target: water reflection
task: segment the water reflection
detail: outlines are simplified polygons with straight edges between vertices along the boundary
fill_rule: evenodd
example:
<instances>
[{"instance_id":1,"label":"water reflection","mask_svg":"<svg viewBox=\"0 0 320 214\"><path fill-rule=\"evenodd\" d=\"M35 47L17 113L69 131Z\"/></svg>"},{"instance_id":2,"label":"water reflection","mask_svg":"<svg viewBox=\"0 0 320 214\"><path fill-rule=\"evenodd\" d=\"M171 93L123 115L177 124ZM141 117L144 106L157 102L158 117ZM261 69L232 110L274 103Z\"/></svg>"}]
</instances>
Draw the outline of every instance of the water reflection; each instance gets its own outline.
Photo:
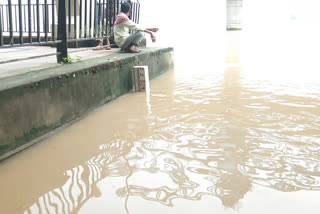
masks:
<instances>
[{"instance_id":1,"label":"water reflection","mask_svg":"<svg viewBox=\"0 0 320 214\"><path fill-rule=\"evenodd\" d=\"M163 81L159 86L155 85L146 103L152 106L152 112L147 110L151 107L146 105L148 129L152 130L150 135L133 141L120 135L100 146L101 153L82 164L65 172L68 178L64 184L40 196L37 202L31 205L24 213L77 213L88 200L94 197L102 197L101 189L97 188L97 183L111 177L125 177L125 185L117 186L116 194L124 200L125 208L130 214L130 206L126 203L134 196L174 207L175 199L200 200L207 195L214 196L220 199L223 206L229 208L237 208L239 202L251 189L254 184L285 192L304 190L320 190L320 114L316 107L320 102L306 92L305 96L274 93L268 89L263 91L263 85L247 82L241 75L241 70L237 67L228 67L223 75L216 74L204 79L200 77L189 82L172 79L173 74L166 74L167 86L165 92L161 88ZM314 89L320 91L320 87L313 85Z\"/></svg>"},{"instance_id":2,"label":"water reflection","mask_svg":"<svg viewBox=\"0 0 320 214\"><path fill-rule=\"evenodd\" d=\"M116 141L109 144L104 144L99 147L99 150L102 150L100 154L91 158L83 164L66 171L65 174L68 178L63 185L48 192L39 197L37 201L28 208L24 213L77 213L82 206L91 198L100 196L100 192L96 186L98 182L108 176L122 176L126 175L128 170L120 165L114 163L120 161L126 154L122 152L129 150L126 147L130 146L130 144L125 144L120 141Z\"/></svg>"}]
</instances>

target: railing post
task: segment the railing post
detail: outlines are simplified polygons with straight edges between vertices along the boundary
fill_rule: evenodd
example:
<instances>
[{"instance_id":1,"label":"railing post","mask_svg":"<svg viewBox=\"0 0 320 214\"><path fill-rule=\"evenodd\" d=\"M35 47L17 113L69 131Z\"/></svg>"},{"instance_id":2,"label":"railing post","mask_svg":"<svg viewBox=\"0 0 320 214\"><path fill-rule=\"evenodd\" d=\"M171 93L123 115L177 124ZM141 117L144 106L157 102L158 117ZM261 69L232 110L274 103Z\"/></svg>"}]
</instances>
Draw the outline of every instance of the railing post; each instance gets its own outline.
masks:
<instances>
[{"instance_id":1,"label":"railing post","mask_svg":"<svg viewBox=\"0 0 320 214\"><path fill-rule=\"evenodd\" d=\"M58 10L58 40L62 40L61 41L57 46L57 61L58 63L62 62L64 58L67 58L68 54L67 34L66 23L66 0L57 0L59 1Z\"/></svg>"},{"instance_id":2,"label":"railing post","mask_svg":"<svg viewBox=\"0 0 320 214\"><path fill-rule=\"evenodd\" d=\"M0 4L0 46L3 46L3 38L2 27L4 26L2 18L2 7Z\"/></svg>"},{"instance_id":3,"label":"railing post","mask_svg":"<svg viewBox=\"0 0 320 214\"><path fill-rule=\"evenodd\" d=\"M74 0L74 5L73 3L74 9L74 39L77 39L77 0Z\"/></svg>"},{"instance_id":4,"label":"railing post","mask_svg":"<svg viewBox=\"0 0 320 214\"><path fill-rule=\"evenodd\" d=\"M41 41L40 32L41 27L40 29L40 5L39 0L37 0L36 3L37 17L36 16L37 22L37 40L40 44Z\"/></svg>"},{"instance_id":5,"label":"railing post","mask_svg":"<svg viewBox=\"0 0 320 214\"><path fill-rule=\"evenodd\" d=\"M44 28L45 36L45 41L48 42L48 38L49 20L48 4L47 0L45 0L44 3L44 20L43 18L44 23L44 27L45 29Z\"/></svg>"},{"instance_id":6,"label":"railing post","mask_svg":"<svg viewBox=\"0 0 320 214\"><path fill-rule=\"evenodd\" d=\"M18 3L19 19L19 34L20 44L23 44L23 26L22 19L23 21L22 16L22 5L21 0L19 0Z\"/></svg>"},{"instance_id":7,"label":"railing post","mask_svg":"<svg viewBox=\"0 0 320 214\"><path fill-rule=\"evenodd\" d=\"M13 27L12 14L12 4L11 0L8 0L8 4L9 20L10 36L10 45L14 45L13 31Z\"/></svg>"},{"instance_id":8,"label":"railing post","mask_svg":"<svg viewBox=\"0 0 320 214\"><path fill-rule=\"evenodd\" d=\"M32 43L32 17L31 10L32 12L31 7L31 1L28 1L28 31L29 43Z\"/></svg>"},{"instance_id":9,"label":"railing post","mask_svg":"<svg viewBox=\"0 0 320 214\"><path fill-rule=\"evenodd\" d=\"M55 4L54 0L52 0L52 32L51 37L52 41L55 41L56 40L56 36L55 34L56 32L55 25L56 27L55 22Z\"/></svg>"}]
</instances>

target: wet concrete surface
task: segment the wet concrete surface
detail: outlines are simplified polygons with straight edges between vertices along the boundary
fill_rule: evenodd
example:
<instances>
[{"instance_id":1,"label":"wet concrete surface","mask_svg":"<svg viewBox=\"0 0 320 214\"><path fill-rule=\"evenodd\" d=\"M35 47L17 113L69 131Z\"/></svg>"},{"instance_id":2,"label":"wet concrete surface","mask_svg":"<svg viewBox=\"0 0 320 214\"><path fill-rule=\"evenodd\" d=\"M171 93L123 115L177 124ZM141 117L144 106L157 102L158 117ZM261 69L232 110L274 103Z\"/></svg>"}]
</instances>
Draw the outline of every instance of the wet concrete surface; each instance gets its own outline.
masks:
<instances>
[{"instance_id":1,"label":"wet concrete surface","mask_svg":"<svg viewBox=\"0 0 320 214\"><path fill-rule=\"evenodd\" d=\"M57 63L56 55L52 56L48 56L40 58L26 60L14 62L4 63L0 63L0 78L4 78L25 73L37 70L59 66L61 65ZM22 47L6 48L0 49L0 62L6 62L15 59L19 59L56 53L56 48L54 48L43 46L25 46L27 47ZM120 52L118 48L114 48L111 50L89 50L89 48L69 48L69 54L72 59L76 62L78 60L82 61L84 60L110 55L108 54ZM72 52L74 51L80 51L78 52Z\"/></svg>"},{"instance_id":2,"label":"wet concrete surface","mask_svg":"<svg viewBox=\"0 0 320 214\"><path fill-rule=\"evenodd\" d=\"M177 66L175 70L159 77L151 83L150 93L132 93L121 97L97 110L82 120L40 144L0 164L0 205L2 213L79 213L146 214L181 213L258 214L283 213L298 214L303 213L314 214L319 213L320 181L320 86L315 77L307 79L297 79L287 74L288 78L280 79L275 66L273 72L258 77L247 67L241 64L238 42L232 42L228 50L228 58L222 67L211 62L207 70L196 70L196 66L189 66L190 70ZM232 41L238 37L230 36Z\"/></svg>"}]
</instances>

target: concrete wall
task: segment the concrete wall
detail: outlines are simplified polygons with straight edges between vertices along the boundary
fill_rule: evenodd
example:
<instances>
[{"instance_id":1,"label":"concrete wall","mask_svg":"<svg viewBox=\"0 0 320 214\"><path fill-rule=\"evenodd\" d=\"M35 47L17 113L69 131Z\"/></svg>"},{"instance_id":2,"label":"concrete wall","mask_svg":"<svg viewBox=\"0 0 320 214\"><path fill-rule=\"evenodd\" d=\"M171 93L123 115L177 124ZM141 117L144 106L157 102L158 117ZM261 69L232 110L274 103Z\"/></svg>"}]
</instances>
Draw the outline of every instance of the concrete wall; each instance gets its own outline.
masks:
<instances>
[{"instance_id":1,"label":"concrete wall","mask_svg":"<svg viewBox=\"0 0 320 214\"><path fill-rule=\"evenodd\" d=\"M82 116L91 110L116 98L125 93L129 92L133 87L132 67L138 65L145 65L149 66L149 77L152 79L164 72L173 68L173 48L148 48L137 54L125 54L115 53L108 56L60 66L53 68L32 72L9 78L0 80L0 160L33 144L33 140L61 126Z\"/></svg>"}]
</instances>

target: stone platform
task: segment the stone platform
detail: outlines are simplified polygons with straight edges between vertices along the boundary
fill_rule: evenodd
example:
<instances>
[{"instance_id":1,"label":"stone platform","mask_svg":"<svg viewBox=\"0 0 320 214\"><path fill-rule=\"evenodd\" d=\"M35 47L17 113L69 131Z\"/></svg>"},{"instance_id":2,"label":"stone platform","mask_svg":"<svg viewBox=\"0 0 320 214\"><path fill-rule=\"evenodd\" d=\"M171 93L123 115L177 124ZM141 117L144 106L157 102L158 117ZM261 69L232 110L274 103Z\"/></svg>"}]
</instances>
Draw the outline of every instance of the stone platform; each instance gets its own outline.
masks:
<instances>
[{"instance_id":1,"label":"stone platform","mask_svg":"<svg viewBox=\"0 0 320 214\"><path fill-rule=\"evenodd\" d=\"M14 71L11 64L0 64L0 161L5 159L18 152L34 144L63 126L72 122L85 115L92 110L132 90L133 84L132 67L138 65L145 65L149 66L149 76L151 80L162 73L172 69L174 65L173 56L173 48L142 48L141 52L137 54L132 54L120 53L117 51L95 53L95 57L88 57L93 51L88 52L81 61L69 64L59 65L53 61L50 63L44 63L41 58L37 59L40 62L38 67L26 64L24 69L23 63L19 62ZM8 71L4 70L5 65Z\"/></svg>"}]
</instances>

